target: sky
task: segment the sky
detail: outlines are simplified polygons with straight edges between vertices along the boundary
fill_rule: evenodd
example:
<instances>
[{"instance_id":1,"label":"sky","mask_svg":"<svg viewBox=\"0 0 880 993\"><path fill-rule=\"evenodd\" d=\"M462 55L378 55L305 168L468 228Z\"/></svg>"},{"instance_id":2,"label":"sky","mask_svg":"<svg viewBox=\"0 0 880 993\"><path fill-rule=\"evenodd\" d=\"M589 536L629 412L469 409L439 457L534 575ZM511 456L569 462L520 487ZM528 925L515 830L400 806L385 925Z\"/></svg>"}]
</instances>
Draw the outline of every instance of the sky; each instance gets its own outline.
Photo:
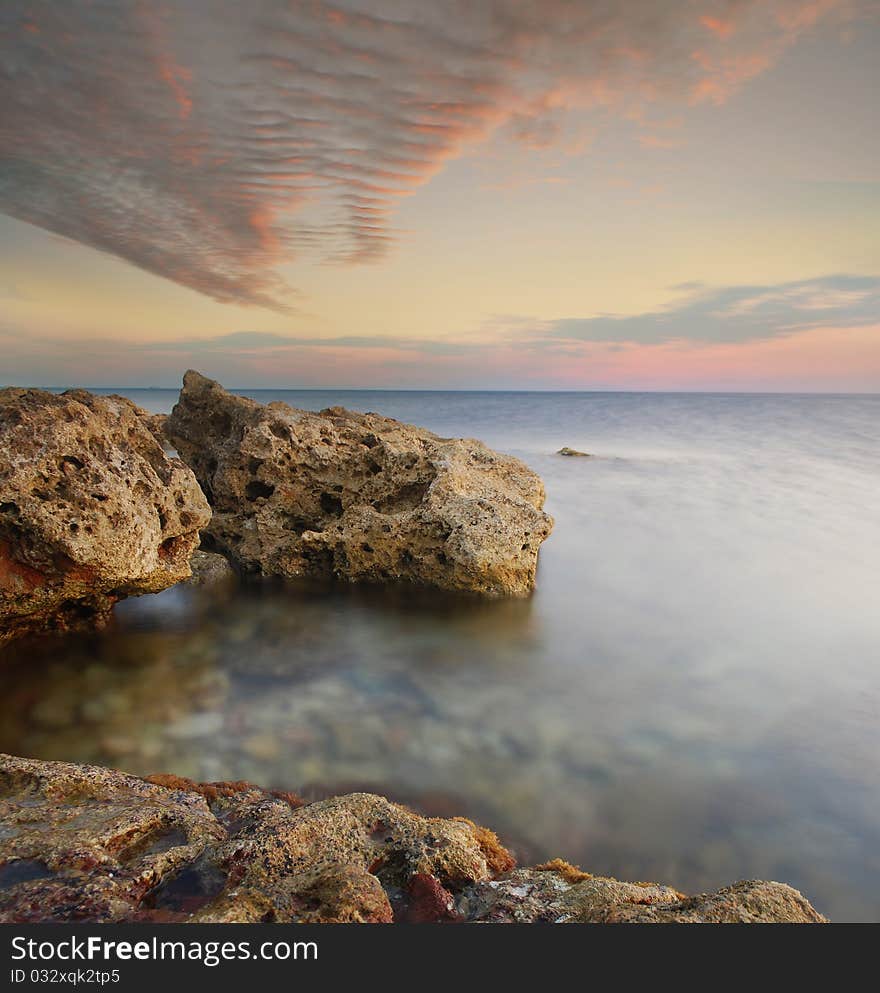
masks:
<instances>
[{"instance_id":1,"label":"sky","mask_svg":"<svg viewBox=\"0 0 880 993\"><path fill-rule=\"evenodd\" d=\"M867 0L255 0L3 0L0 17L0 385L175 386L190 366L233 387L637 390L880 391L880 2Z\"/></svg>"}]
</instances>

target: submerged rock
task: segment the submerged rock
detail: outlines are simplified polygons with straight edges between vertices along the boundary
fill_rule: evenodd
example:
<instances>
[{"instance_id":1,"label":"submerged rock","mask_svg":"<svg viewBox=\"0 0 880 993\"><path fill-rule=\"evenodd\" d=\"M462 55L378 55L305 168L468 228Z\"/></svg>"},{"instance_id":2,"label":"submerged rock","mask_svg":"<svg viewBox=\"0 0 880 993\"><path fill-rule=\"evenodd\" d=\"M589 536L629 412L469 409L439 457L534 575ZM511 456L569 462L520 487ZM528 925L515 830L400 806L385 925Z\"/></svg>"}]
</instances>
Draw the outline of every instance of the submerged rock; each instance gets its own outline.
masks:
<instances>
[{"instance_id":1,"label":"submerged rock","mask_svg":"<svg viewBox=\"0 0 880 993\"><path fill-rule=\"evenodd\" d=\"M192 370L186 374L180 398L164 427L167 436L195 473L212 506L214 515L206 534L209 546L225 554L244 571L289 577L337 578L365 582L408 581L442 588L491 595L525 595L533 588L539 547L552 529L552 519L542 511L545 490L539 477L517 459L494 452L475 440L443 439L426 430L370 413L362 414L335 407L316 414L275 402L265 406L232 394Z\"/></svg>"},{"instance_id":2,"label":"submerged rock","mask_svg":"<svg viewBox=\"0 0 880 993\"><path fill-rule=\"evenodd\" d=\"M557 454L562 456L571 457L589 457L589 453L573 449L567 446L558 450Z\"/></svg>"},{"instance_id":3,"label":"submerged rock","mask_svg":"<svg viewBox=\"0 0 880 993\"><path fill-rule=\"evenodd\" d=\"M0 641L28 631L65 628L101 620L118 599L161 590L190 575L189 560L199 541L199 531L210 519L210 510L191 470L178 459L168 457L154 435L148 415L126 399L117 396L99 397L78 389L57 395L42 391L9 388L0 391Z\"/></svg>"},{"instance_id":4,"label":"submerged rock","mask_svg":"<svg viewBox=\"0 0 880 993\"><path fill-rule=\"evenodd\" d=\"M191 577L185 581L187 585L202 587L215 586L232 582L235 575L234 571L226 558L219 554L196 549L190 561Z\"/></svg>"},{"instance_id":5,"label":"submerged rock","mask_svg":"<svg viewBox=\"0 0 880 993\"><path fill-rule=\"evenodd\" d=\"M0 755L0 922L118 921L371 923L404 922L820 922L824 920L798 892L780 883L744 882L708 895L689 898L666 886L594 877L558 860L532 869L520 869L492 832L463 819L424 818L380 796L358 793L305 804L294 795L262 790L245 783L198 784L172 776L154 776L148 781L102 768L19 758Z\"/></svg>"}]
</instances>

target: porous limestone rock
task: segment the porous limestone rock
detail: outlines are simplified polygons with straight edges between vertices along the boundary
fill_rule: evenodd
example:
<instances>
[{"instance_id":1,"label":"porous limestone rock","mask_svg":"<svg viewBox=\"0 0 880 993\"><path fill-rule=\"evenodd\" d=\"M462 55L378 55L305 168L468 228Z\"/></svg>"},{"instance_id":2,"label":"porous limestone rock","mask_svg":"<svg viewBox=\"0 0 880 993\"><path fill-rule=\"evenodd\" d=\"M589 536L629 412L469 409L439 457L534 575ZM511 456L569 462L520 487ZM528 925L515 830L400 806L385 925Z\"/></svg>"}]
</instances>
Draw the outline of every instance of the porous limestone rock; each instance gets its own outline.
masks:
<instances>
[{"instance_id":1,"label":"porous limestone rock","mask_svg":"<svg viewBox=\"0 0 880 993\"><path fill-rule=\"evenodd\" d=\"M240 783L199 784L170 775L141 779L99 767L0 756L0 923L77 921L100 922L154 921L246 923L533 922L820 922L824 920L797 891L777 882L743 882L708 895L687 897L666 886L594 877L559 860L531 869L514 869L514 861L492 832L463 819L424 818L378 795L350 794L304 805L297 797Z\"/></svg>"},{"instance_id":2,"label":"porous limestone rock","mask_svg":"<svg viewBox=\"0 0 880 993\"><path fill-rule=\"evenodd\" d=\"M43 391L8 388L0 391L0 641L29 631L69 627L101 620L119 598L163 589L190 575L189 560L211 512L191 470L178 459L167 456L149 427L148 416L128 400L117 396L100 397L78 389L58 395Z\"/></svg>"},{"instance_id":3,"label":"porous limestone rock","mask_svg":"<svg viewBox=\"0 0 880 993\"><path fill-rule=\"evenodd\" d=\"M404 899L413 876L424 874L452 887L484 880L512 867L513 861L492 833L463 819L424 818L382 797L359 793L304 805L291 794L270 793L244 783L199 785L173 776L156 776L151 782L97 767L2 756L0 760L0 921L116 921L142 919L211 922L385 922L393 920L392 900Z\"/></svg>"},{"instance_id":4,"label":"porous limestone rock","mask_svg":"<svg viewBox=\"0 0 880 993\"><path fill-rule=\"evenodd\" d=\"M219 844L227 833L211 813L203 796L193 792L173 792L137 778L103 768L0 756L0 920L21 922L89 920L99 922L132 919L144 897L162 881L194 863L209 843Z\"/></svg>"},{"instance_id":5,"label":"porous limestone rock","mask_svg":"<svg viewBox=\"0 0 880 993\"><path fill-rule=\"evenodd\" d=\"M541 867L519 869L498 880L478 883L463 890L455 902L461 918L482 923L822 923L826 921L798 891L783 883L763 881L742 881L713 893L689 897L667 886L655 883L631 883L584 873L558 859Z\"/></svg>"},{"instance_id":6,"label":"porous limestone rock","mask_svg":"<svg viewBox=\"0 0 880 993\"><path fill-rule=\"evenodd\" d=\"M168 415L163 413L153 413L146 410L141 410L140 415L145 425L163 446L167 445L167 441L164 437L164 428Z\"/></svg>"},{"instance_id":7,"label":"porous limestone rock","mask_svg":"<svg viewBox=\"0 0 880 993\"><path fill-rule=\"evenodd\" d=\"M315 414L277 402L266 405L228 393L218 384L192 371L186 374L180 397L165 425L165 434L195 473L212 506L214 515L206 534L207 545L229 557L242 571L289 577L335 578L364 582L403 581L490 596L527 594L534 586L539 546L552 530L552 519L543 512L544 488L541 479L516 458L494 452L475 440L443 439L426 430L371 413L355 413L336 406Z\"/></svg>"}]
</instances>

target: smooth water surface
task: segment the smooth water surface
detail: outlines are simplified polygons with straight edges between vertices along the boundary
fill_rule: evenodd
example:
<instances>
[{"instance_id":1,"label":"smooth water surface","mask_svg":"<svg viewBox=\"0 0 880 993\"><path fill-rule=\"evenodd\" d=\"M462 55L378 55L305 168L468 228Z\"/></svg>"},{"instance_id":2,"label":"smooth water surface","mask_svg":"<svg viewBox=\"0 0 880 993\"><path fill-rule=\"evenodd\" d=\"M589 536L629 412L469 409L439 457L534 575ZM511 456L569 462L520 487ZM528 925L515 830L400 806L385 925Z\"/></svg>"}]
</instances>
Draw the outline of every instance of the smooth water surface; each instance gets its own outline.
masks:
<instances>
[{"instance_id":1,"label":"smooth water surface","mask_svg":"<svg viewBox=\"0 0 880 993\"><path fill-rule=\"evenodd\" d=\"M350 788L374 788L432 813L468 815L492 826L527 860L560 855L596 873L660 880L694 892L750 876L790 881L832 918L880 920L880 396L303 392L259 392L251 395L315 409L338 403L422 424L444 435L470 435L522 458L545 479L555 531L542 548L537 591L529 601L478 603L422 592L346 589L300 591L271 586L209 594L181 587L119 605L115 627L101 634L8 649L0 711L0 749L41 757L102 762L140 773L163 771L203 779L246 779L315 796ZM129 391L133 400L155 411L169 410L176 396L172 391ZM593 453L588 460L554 455L563 444Z\"/></svg>"}]
</instances>

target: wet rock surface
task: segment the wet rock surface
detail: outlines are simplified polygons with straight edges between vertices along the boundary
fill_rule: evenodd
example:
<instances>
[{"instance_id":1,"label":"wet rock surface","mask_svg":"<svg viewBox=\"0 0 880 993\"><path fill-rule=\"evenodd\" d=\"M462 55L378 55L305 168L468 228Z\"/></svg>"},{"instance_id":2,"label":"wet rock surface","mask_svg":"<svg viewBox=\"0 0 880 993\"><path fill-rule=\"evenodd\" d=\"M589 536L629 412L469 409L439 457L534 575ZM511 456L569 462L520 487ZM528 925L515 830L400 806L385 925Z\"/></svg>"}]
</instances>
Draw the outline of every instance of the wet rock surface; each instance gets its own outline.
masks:
<instances>
[{"instance_id":1,"label":"wet rock surface","mask_svg":"<svg viewBox=\"0 0 880 993\"><path fill-rule=\"evenodd\" d=\"M487 879L511 867L513 861L491 833L462 819L425 819L381 797L360 793L304 805L293 795L267 792L243 783L199 785L177 777L157 776L150 782L98 767L46 762L3 756L0 760L0 874L0 921L131 920L385 922L394 917L387 893L406 893L413 876L421 874L455 886Z\"/></svg>"},{"instance_id":2,"label":"wet rock surface","mask_svg":"<svg viewBox=\"0 0 880 993\"><path fill-rule=\"evenodd\" d=\"M401 581L490 596L527 594L534 586L539 546L552 530L552 519L542 511L545 490L539 477L517 459L492 451L477 441L441 438L428 431L371 413L360 414L336 406L315 414L277 402L266 405L227 393L220 385L192 371L186 374L178 403L165 424L165 434L194 471L214 510L206 536L206 546L222 552L244 571L293 578L304 577L378 583Z\"/></svg>"},{"instance_id":3,"label":"wet rock surface","mask_svg":"<svg viewBox=\"0 0 880 993\"><path fill-rule=\"evenodd\" d=\"M160 591L190 575L189 560L199 541L199 531L210 519L210 510L191 470L164 452L153 431L147 414L121 396L99 397L78 389L57 396L41 390L0 389L0 642L28 632L50 629L60 630L103 621L114 603L127 596Z\"/></svg>"},{"instance_id":4,"label":"wet rock surface","mask_svg":"<svg viewBox=\"0 0 880 993\"><path fill-rule=\"evenodd\" d=\"M493 833L462 818L425 818L380 796L360 793L305 804L293 795L263 791L246 783L197 784L177 777L157 776L147 781L99 767L0 756L0 922L141 920L208 922L581 922L819 922L823 920L798 892L780 883L739 883L713 894L689 898L666 886L596 878L559 860L533 869L514 870L514 860Z\"/></svg>"}]
</instances>

